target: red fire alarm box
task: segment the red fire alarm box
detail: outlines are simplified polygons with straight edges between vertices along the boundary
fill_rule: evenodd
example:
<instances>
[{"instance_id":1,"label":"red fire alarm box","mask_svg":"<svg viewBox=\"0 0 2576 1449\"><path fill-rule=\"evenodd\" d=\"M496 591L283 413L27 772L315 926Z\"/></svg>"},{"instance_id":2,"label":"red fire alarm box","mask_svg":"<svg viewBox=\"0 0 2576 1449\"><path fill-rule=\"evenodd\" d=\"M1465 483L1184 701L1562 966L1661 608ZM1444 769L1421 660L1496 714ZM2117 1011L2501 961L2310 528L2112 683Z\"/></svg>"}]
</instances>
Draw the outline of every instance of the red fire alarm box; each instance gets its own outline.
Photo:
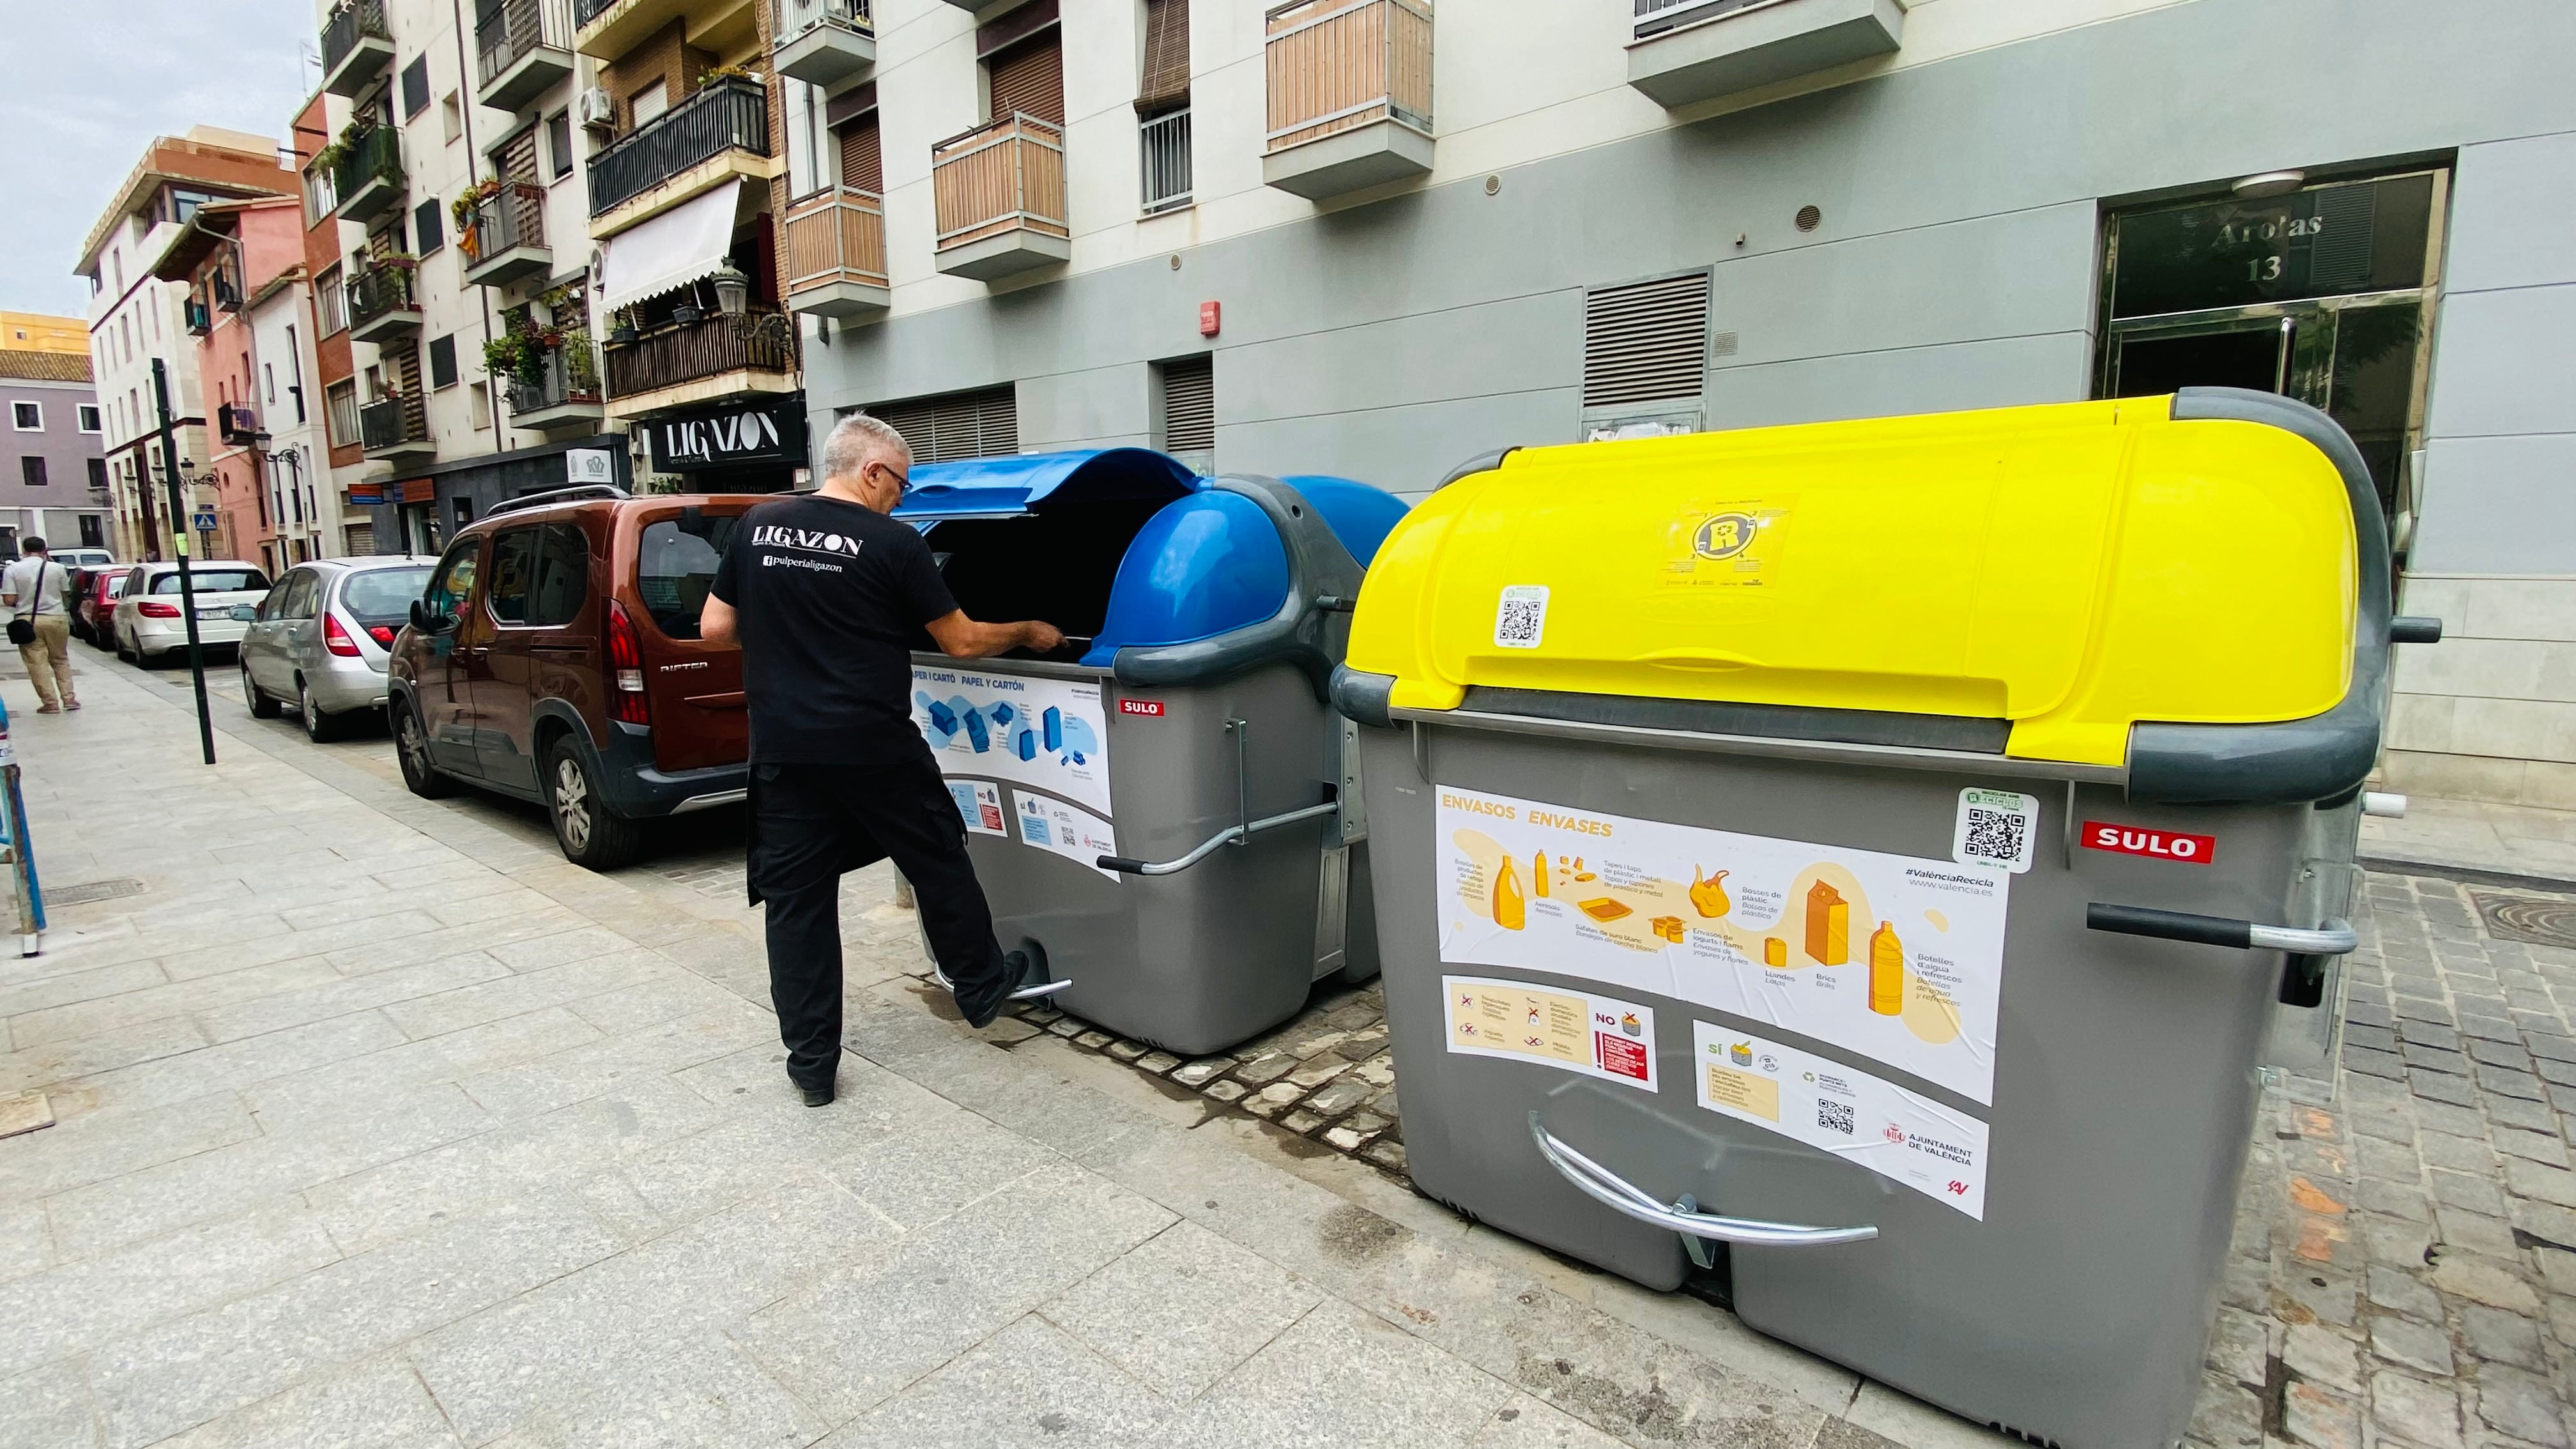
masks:
<instances>
[{"instance_id":1,"label":"red fire alarm box","mask_svg":"<svg viewBox=\"0 0 2576 1449\"><path fill-rule=\"evenodd\" d=\"M1218 301L1211 300L1202 302L1199 309L1199 332L1204 337L1213 337L1219 334L1220 327L1221 305Z\"/></svg>"}]
</instances>

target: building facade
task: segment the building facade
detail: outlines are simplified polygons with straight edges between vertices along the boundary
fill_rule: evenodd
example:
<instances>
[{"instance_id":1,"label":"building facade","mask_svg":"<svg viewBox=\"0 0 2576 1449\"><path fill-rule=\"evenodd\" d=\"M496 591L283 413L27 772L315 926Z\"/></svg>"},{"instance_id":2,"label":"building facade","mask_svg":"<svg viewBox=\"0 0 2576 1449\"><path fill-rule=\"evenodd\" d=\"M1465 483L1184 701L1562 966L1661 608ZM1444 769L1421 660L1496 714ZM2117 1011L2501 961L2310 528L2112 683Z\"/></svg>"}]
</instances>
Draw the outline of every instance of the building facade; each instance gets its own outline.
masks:
<instances>
[{"instance_id":1,"label":"building facade","mask_svg":"<svg viewBox=\"0 0 2576 1449\"><path fill-rule=\"evenodd\" d=\"M2382 0L1668 0L1576 8L1508 0L1319 0L1252 10L1200 0L1042 0L970 10L938 0L880 0L873 13L821 4L868 52L866 66L788 83L789 255L813 428L861 406L887 414L931 456L1148 442L1234 472L1341 472L1419 497L1461 461L1508 445L2151 393L2200 382L2258 386L2316 401L2352 430L2374 467L2402 558L2405 608L2447 618L2449 642L2402 650L2385 773L2398 789L2576 808L2576 413L2565 344L2576 298L2576 97L2555 60L2576 44L2576 10L2539 0L2429 9Z\"/></svg>"},{"instance_id":2,"label":"building facade","mask_svg":"<svg viewBox=\"0 0 2576 1449\"><path fill-rule=\"evenodd\" d=\"M184 234L198 207L211 202L286 193L294 184L269 138L198 126L180 138L157 137L122 183L85 240L77 272L90 283L89 348L103 418L111 509L111 544L122 559L159 560L171 549L170 497L161 449L153 363L162 364L177 450L182 510L194 514L213 503L206 422L196 370L197 348L185 314L187 286L156 277L163 255Z\"/></svg>"},{"instance_id":3,"label":"building facade","mask_svg":"<svg viewBox=\"0 0 2576 1449\"><path fill-rule=\"evenodd\" d=\"M39 536L55 547L112 547L102 413L90 377L89 358L77 352L0 347L0 427L6 427L7 458L0 462L0 555L16 557L20 539ZM55 324L55 335L86 336L78 320L9 314L34 331L36 324Z\"/></svg>"}]
</instances>

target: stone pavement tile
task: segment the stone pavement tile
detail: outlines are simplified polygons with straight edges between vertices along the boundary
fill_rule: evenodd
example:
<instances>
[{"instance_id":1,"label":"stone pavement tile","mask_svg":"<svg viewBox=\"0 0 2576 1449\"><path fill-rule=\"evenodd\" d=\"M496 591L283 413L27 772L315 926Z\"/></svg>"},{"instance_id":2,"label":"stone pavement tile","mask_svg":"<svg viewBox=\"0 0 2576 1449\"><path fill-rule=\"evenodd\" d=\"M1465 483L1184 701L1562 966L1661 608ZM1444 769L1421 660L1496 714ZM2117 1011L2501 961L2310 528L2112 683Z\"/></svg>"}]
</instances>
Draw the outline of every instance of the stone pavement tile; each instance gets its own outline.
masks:
<instances>
[{"instance_id":1,"label":"stone pavement tile","mask_svg":"<svg viewBox=\"0 0 2576 1449\"><path fill-rule=\"evenodd\" d=\"M2450 1383L2435 1382L2385 1368L2371 1375L2369 1419L2380 1436L2392 1435L2425 1449L2458 1449L2462 1442L2458 1393Z\"/></svg>"},{"instance_id":2,"label":"stone pavement tile","mask_svg":"<svg viewBox=\"0 0 2576 1449\"><path fill-rule=\"evenodd\" d=\"M183 1015L173 1015L70 1041L49 1044L24 1051L0 1053L0 1093L50 1085L194 1050L209 1043L193 1020ZM5 1045L5 1032L0 1032L0 1045Z\"/></svg>"},{"instance_id":3,"label":"stone pavement tile","mask_svg":"<svg viewBox=\"0 0 2576 1449\"><path fill-rule=\"evenodd\" d=\"M117 1336L242 1295L333 1262L341 1256L317 1220L298 1206L281 1205L163 1237L113 1253L0 1285L0 1321L9 1327L0 1337L0 1379L49 1360L88 1349Z\"/></svg>"},{"instance_id":4,"label":"stone pavement tile","mask_svg":"<svg viewBox=\"0 0 2576 1449\"><path fill-rule=\"evenodd\" d=\"M307 1191L305 1197L344 1252L362 1251L401 1236L505 1206L527 1195L567 1187L650 1149L708 1127L720 1117L714 1105L668 1078L653 1078L614 1093L472 1136Z\"/></svg>"},{"instance_id":5,"label":"stone pavement tile","mask_svg":"<svg viewBox=\"0 0 2576 1449\"><path fill-rule=\"evenodd\" d=\"M728 932L710 932L660 944L656 947L668 958L735 995L758 1005L770 1002L770 984L764 944L749 937Z\"/></svg>"},{"instance_id":6,"label":"stone pavement tile","mask_svg":"<svg viewBox=\"0 0 2576 1449\"><path fill-rule=\"evenodd\" d=\"M1069 1156L1080 1156L1088 1150L1154 1124L1156 1120L1135 1108L1083 1088L1071 1078L1058 1076L1034 1058L1025 1058L973 1039L955 1038L951 1050L911 1062L899 1071L935 1085L940 1094L1004 1127Z\"/></svg>"},{"instance_id":7,"label":"stone pavement tile","mask_svg":"<svg viewBox=\"0 0 2576 1449\"><path fill-rule=\"evenodd\" d=\"M41 1201L0 1206L0 1286L52 1267L56 1261L51 1242L49 1229Z\"/></svg>"},{"instance_id":8,"label":"stone pavement tile","mask_svg":"<svg viewBox=\"0 0 2576 1449\"><path fill-rule=\"evenodd\" d=\"M421 906L445 928L515 917L544 910L552 904L542 893L513 884L502 884L486 892L460 897L442 898L423 902Z\"/></svg>"},{"instance_id":9,"label":"stone pavement tile","mask_svg":"<svg viewBox=\"0 0 2576 1449\"><path fill-rule=\"evenodd\" d=\"M441 1412L407 1362L397 1355L376 1359L304 1382L162 1442L158 1449L462 1449Z\"/></svg>"},{"instance_id":10,"label":"stone pavement tile","mask_svg":"<svg viewBox=\"0 0 2576 1449\"><path fill-rule=\"evenodd\" d=\"M103 966L0 986L0 1018L73 1003L90 1001L169 983L170 979L156 961L146 960Z\"/></svg>"},{"instance_id":11,"label":"stone pavement tile","mask_svg":"<svg viewBox=\"0 0 2576 1449\"><path fill-rule=\"evenodd\" d=\"M1014 1315L1032 1309L1171 1226L1173 1213L1105 1177L1070 1163L1057 1163L1030 1174L907 1237L904 1252L950 1263L958 1281Z\"/></svg>"},{"instance_id":12,"label":"stone pavement tile","mask_svg":"<svg viewBox=\"0 0 2576 1449\"><path fill-rule=\"evenodd\" d=\"M2380 1358L2436 1377L2447 1378L2454 1373L2456 1365L2447 1333L2442 1327L2391 1315L2374 1317L2370 1322L2370 1342L2373 1353Z\"/></svg>"},{"instance_id":13,"label":"stone pavement tile","mask_svg":"<svg viewBox=\"0 0 2576 1449\"><path fill-rule=\"evenodd\" d=\"M653 975L629 985L571 1005L576 1015L611 1034L630 1031L681 1016L736 1003L740 999L717 984L682 969L655 954ZM617 955L580 964L595 965L600 961L624 959Z\"/></svg>"},{"instance_id":14,"label":"stone pavement tile","mask_svg":"<svg viewBox=\"0 0 2576 1449\"><path fill-rule=\"evenodd\" d=\"M507 968L482 953L471 953L355 977L342 977L333 971L314 983L263 995L216 1009L199 1009L196 1015L211 1037L219 1043L449 991L508 974Z\"/></svg>"},{"instance_id":15,"label":"stone pavement tile","mask_svg":"<svg viewBox=\"0 0 2576 1449\"><path fill-rule=\"evenodd\" d=\"M332 951L323 958L341 974L354 976L423 963L576 929L589 924L582 916L562 906L550 903L539 908L459 926L444 927L407 936L377 940Z\"/></svg>"},{"instance_id":16,"label":"stone pavement tile","mask_svg":"<svg viewBox=\"0 0 2576 1449\"><path fill-rule=\"evenodd\" d=\"M1416 1449L1465 1444L1514 1396L1508 1385L1373 1316L1343 1304L1329 1302L1311 1311L1168 1421L1147 1442L1168 1447L1258 1443L1283 1449Z\"/></svg>"},{"instance_id":17,"label":"stone pavement tile","mask_svg":"<svg viewBox=\"0 0 2576 1449\"><path fill-rule=\"evenodd\" d=\"M1944 1411L1894 1389L1860 1379L1843 1418L1828 1418L1819 1430L1815 1449L1882 1449L1890 1442L1914 1449L2014 1449L2023 1442Z\"/></svg>"},{"instance_id":18,"label":"stone pavement tile","mask_svg":"<svg viewBox=\"0 0 2576 1449\"><path fill-rule=\"evenodd\" d=\"M0 1141L0 1202L27 1201L73 1190L256 1137L260 1129L238 1095L224 1093L157 1107L86 1114L45 1131Z\"/></svg>"},{"instance_id":19,"label":"stone pavement tile","mask_svg":"<svg viewBox=\"0 0 2576 1449\"><path fill-rule=\"evenodd\" d=\"M2576 1207L2576 1172L2517 1157L2505 1162L2505 1183L2514 1194L2566 1206Z\"/></svg>"},{"instance_id":20,"label":"stone pavement tile","mask_svg":"<svg viewBox=\"0 0 2576 1449\"><path fill-rule=\"evenodd\" d=\"M451 1085L389 1098L360 1097L335 1121L283 1135L265 1135L54 1196L47 1203L57 1249L66 1259L90 1256L165 1231L242 1211L269 1198L300 1191L486 1129L489 1116Z\"/></svg>"},{"instance_id":21,"label":"stone pavement tile","mask_svg":"<svg viewBox=\"0 0 2576 1449\"><path fill-rule=\"evenodd\" d=\"M2253 1389L2219 1375L2203 1372L2201 1386L2187 1430L2186 1443L2216 1449L2260 1449L2264 1438L2262 1397Z\"/></svg>"},{"instance_id":22,"label":"stone pavement tile","mask_svg":"<svg viewBox=\"0 0 2576 1449\"><path fill-rule=\"evenodd\" d=\"M13 1378L0 1378L0 1449L93 1449L99 1442L98 1416L87 1378L87 1363L81 1356L66 1357Z\"/></svg>"},{"instance_id":23,"label":"stone pavement tile","mask_svg":"<svg viewBox=\"0 0 2576 1449\"><path fill-rule=\"evenodd\" d=\"M1184 1219L1040 1307L1041 1315L1138 1379L1177 1402L1195 1396L1318 1304L1320 1292L1248 1251Z\"/></svg>"},{"instance_id":24,"label":"stone pavement tile","mask_svg":"<svg viewBox=\"0 0 2576 1449\"><path fill-rule=\"evenodd\" d=\"M561 1007L548 1009L398 1046L322 1070L304 1072L244 1089L262 1124L273 1131L292 1131L303 1125L331 1120L345 1111L353 1083L363 1083L369 1093L392 1094L466 1079L482 1073L542 1058L604 1039L602 1034Z\"/></svg>"},{"instance_id":25,"label":"stone pavement tile","mask_svg":"<svg viewBox=\"0 0 2576 1449\"><path fill-rule=\"evenodd\" d=\"M384 1050L405 1041L404 1034L380 1013L369 1011L320 1021L121 1068L80 1079L68 1085L97 1108L154 1106L239 1088Z\"/></svg>"},{"instance_id":26,"label":"stone pavement tile","mask_svg":"<svg viewBox=\"0 0 2576 1449\"><path fill-rule=\"evenodd\" d=\"M2460 1308L2462 1349L2479 1364L2504 1363L2544 1373L2549 1369L2540 1326L2533 1319L2470 1303Z\"/></svg>"},{"instance_id":27,"label":"stone pavement tile","mask_svg":"<svg viewBox=\"0 0 2576 1449\"><path fill-rule=\"evenodd\" d=\"M670 1073L775 1037L775 1019L744 1004L735 1003L655 1025L639 1032L610 1037L536 1061L474 1076L465 1083L467 1090L498 1117L510 1121L601 1094L637 1077Z\"/></svg>"},{"instance_id":28,"label":"stone pavement tile","mask_svg":"<svg viewBox=\"0 0 2576 1449\"><path fill-rule=\"evenodd\" d=\"M1018 1449L1043 1445L1054 1449L1100 1449L1142 1442L1168 1408L1158 1396L1041 1319L1028 1316L823 1440L822 1449ZM1264 1435L1263 1444L1287 1444L1275 1435Z\"/></svg>"},{"instance_id":29,"label":"stone pavement tile","mask_svg":"<svg viewBox=\"0 0 2576 1449\"><path fill-rule=\"evenodd\" d=\"M319 958L303 958L243 969L216 976L180 981L100 999L33 1011L10 1018L8 1024L14 1051L82 1037L183 1013L203 1015L229 1006L332 981L337 975ZM220 1041L225 1035L209 1027L209 1035Z\"/></svg>"},{"instance_id":30,"label":"stone pavement tile","mask_svg":"<svg viewBox=\"0 0 2576 1449\"><path fill-rule=\"evenodd\" d=\"M769 1374L833 1424L851 1420L1010 1324L1021 1312L986 1298L961 1278L953 1264L929 1253L899 1253L838 1268L817 1284L764 1308L730 1333Z\"/></svg>"},{"instance_id":31,"label":"stone pavement tile","mask_svg":"<svg viewBox=\"0 0 2576 1449\"><path fill-rule=\"evenodd\" d=\"M497 1020L555 1006L573 1007L603 993L653 979L673 969L649 953L631 949L618 955L607 955L521 974L506 971L433 994L424 994L388 1006L385 1014L413 1038L439 1036ZM354 980L364 983L402 974L398 969Z\"/></svg>"},{"instance_id":32,"label":"stone pavement tile","mask_svg":"<svg viewBox=\"0 0 2576 1449\"><path fill-rule=\"evenodd\" d=\"M542 970L609 954L636 950L636 943L625 936L596 925L583 925L567 931L486 947L490 954L517 972Z\"/></svg>"},{"instance_id":33,"label":"stone pavement tile","mask_svg":"<svg viewBox=\"0 0 2576 1449\"><path fill-rule=\"evenodd\" d=\"M577 1204L534 1198L506 1216L479 1219L346 1259L261 1293L121 1338L92 1354L91 1379L107 1422L104 1449L135 1449L268 1397L318 1372L372 1358L415 1338L600 1260L616 1246Z\"/></svg>"},{"instance_id":34,"label":"stone pavement tile","mask_svg":"<svg viewBox=\"0 0 2576 1449\"><path fill-rule=\"evenodd\" d=\"M1060 1156L971 1112L954 1111L929 1130L909 1130L872 1142L828 1165L825 1172L907 1231L917 1231L975 1203L1034 1172L1062 1163Z\"/></svg>"},{"instance_id":35,"label":"stone pavement tile","mask_svg":"<svg viewBox=\"0 0 2576 1449\"><path fill-rule=\"evenodd\" d=\"M817 1176L807 1175L783 1183L769 1194L580 1269L512 1300L426 1335L408 1353L463 1440L477 1446L532 1420L540 1411L576 1406L629 1368L678 1340L720 1330L843 1264L886 1249L898 1232L843 1190Z\"/></svg>"},{"instance_id":36,"label":"stone pavement tile","mask_svg":"<svg viewBox=\"0 0 2576 1449\"><path fill-rule=\"evenodd\" d=\"M1469 1449L1620 1449L1621 1442L1526 1394L1516 1394L1498 1409L1469 1444ZM1877 1437L1864 1431L1854 1431L1856 1436Z\"/></svg>"},{"instance_id":37,"label":"stone pavement tile","mask_svg":"<svg viewBox=\"0 0 2576 1449\"><path fill-rule=\"evenodd\" d=\"M2564 1449L2569 1443L2566 1401L2545 1378L2505 1368L2487 1366L2480 1369L2472 1390L2477 1417L2493 1429L2518 1439L2552 1449Z\"/></svg>"},{"instance_id":38,"label":"stone pavement tile","mask_svg":"<svg viewBox=\"0 0 2576 1449\"><path fill-rule=\"evenodd\" d=\"M518 1429L493 1442L492 1449L692 1449L720 1445L728 1449L796 1449L824 1435L832 1426L772 1380L736 1346L718 1335L704 1334L623 1365L604 1385L574 1401L545 1407Z\"/></svg>"}]
</instances>

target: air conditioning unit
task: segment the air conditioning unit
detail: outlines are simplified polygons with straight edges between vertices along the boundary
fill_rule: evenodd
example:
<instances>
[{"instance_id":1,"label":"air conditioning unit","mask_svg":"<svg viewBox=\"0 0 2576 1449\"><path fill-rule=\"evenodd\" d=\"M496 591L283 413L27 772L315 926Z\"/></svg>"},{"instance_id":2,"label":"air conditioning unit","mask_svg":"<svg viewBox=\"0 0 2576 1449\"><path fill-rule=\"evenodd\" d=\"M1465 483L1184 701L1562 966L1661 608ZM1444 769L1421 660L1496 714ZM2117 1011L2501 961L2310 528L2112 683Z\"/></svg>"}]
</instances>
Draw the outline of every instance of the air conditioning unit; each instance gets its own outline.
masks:
<instances>
[{"instance_id":1,"label":"air conditioning unit","mask_svg":"<svg viewBox=\"0 0 2576 1449\"><path fill-rule=\"evenodd\" d=\"M616 109L610 94L602 88L592 87L579 92L574 110L579 123L586 127L613 128L616 124Z\"/></svg>"}]
</instances>

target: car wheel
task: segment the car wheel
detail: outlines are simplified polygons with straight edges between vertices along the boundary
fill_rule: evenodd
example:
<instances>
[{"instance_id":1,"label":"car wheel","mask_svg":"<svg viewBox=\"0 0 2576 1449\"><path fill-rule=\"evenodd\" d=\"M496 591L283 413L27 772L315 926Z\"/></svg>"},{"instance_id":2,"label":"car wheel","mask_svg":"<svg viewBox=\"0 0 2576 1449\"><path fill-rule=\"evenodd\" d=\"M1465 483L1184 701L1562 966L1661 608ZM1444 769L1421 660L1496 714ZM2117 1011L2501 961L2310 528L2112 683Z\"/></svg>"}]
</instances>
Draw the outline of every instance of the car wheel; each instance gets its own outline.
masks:
<instances>
[{"instance_id":1,"label":"car wheel","mask_svg":"<svg viewBox=\"0 0 2576 1449\"><path fill-rule=\"evenodd\" d=\"M399 766L406 787L419 798L436 799L447 796L453 788L449 777L437 770L431 761L426 733L416 709L406 701L396 698L388 703Z\"/></svg>"},{"instance_id":2,"label":"car wheel","mask_svg":"<svg viewBox=\"0 0 2576 1449\"><path fill-rule=\"evenodd\" d=\"M559 737L548 755L546 778L549 812L560 847L568 860L589 870L606 871L629 863L641 849L641 824L616 812L598 792L591 765L571 735Z\"/></svg>"},{"instance_id":3,"label":"car wheel","mask_svg":"<svg viewBox=\"0 0 2576 1449\"><path fill-rule=\"evenodd\" d=\"M274 719L280 715L280 702L269 696L256 685L246 663L239 668L240 679L246 705L251 715L258 719Z\"/></svg>"},{"instance_id":4,"label":"car wheel","mask_svg":"<svg viewBox=\"0 0 2576 1449\"><path fill-rule=\"evenodd\" d=\"M326 743L338 739L343 732L342 721L322 710L315 698L308 681L299 681L298 707L308 739L316 743Z\"/></svg>"}]
</instances>

